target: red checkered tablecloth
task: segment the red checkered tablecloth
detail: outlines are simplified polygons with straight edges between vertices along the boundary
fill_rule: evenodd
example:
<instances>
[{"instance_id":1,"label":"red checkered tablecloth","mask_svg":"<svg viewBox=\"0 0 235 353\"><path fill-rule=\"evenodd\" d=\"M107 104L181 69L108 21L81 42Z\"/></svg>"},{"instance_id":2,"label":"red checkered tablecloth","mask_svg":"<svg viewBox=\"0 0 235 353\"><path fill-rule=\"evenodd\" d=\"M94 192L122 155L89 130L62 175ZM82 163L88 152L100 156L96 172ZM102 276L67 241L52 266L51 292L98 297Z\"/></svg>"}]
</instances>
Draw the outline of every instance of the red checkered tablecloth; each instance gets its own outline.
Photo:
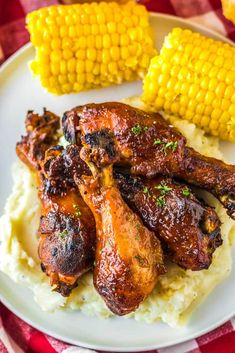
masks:
<instances>
[{"instance_id":1,"label":"red checkered tablecloth","mask_svg":"<svg viewBox=\"0 0 235 353\"><path fill-rule=\"evenodd\" d=\"M86 353L90 351L79 347L75 347L57 340L38 331L21 320L0 303L0 353L20 353L24 352L29 353ZM143 0L142 1L150 11L154 11L189 18L193 21L204 25L217 31L235 41L235 26L222 15L221 0ZM42 7L59 3L55 0L0 0L0 62L2 62L29 40L29 36L25 28L25 15L29 12ZM235 318L215 330L198 338L179 345L153 351L161 353L235 353Z\"/></svg>"}]
</instances>

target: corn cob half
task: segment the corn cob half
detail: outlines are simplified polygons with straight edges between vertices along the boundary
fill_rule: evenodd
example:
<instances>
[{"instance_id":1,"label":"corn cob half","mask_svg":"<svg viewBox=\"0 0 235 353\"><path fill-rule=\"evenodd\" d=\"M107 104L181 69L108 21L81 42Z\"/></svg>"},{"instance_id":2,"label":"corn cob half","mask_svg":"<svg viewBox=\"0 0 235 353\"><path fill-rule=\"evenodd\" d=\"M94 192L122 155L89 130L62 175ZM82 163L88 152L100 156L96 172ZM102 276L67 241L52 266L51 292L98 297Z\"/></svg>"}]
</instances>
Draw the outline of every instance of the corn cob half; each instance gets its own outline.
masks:
<instances>
[{"instance_id":1,"label":"corn cob half","mask_svg":"<svg viewBox=\"0 0 235 353\"><path fill-rule=\"evenodd\" d=\"M136 4L132 1L125 4L109 3L102 2L98 3L52 6L30 13L27 17L27 25L32 43L36 49L35 59L31 63L31 68L34 74L39 77L41 83L50 93L61 94L80 91L112 84L119 84L125 80L129 81L142 78L146 72L151 58L156 54L153 44L148 18L148 13L144 6Z\"/></svg>"},{"instance_id":2,"label":"corn cob half","mask_svg":"<svg viewBox=\"0 0 235 353\"><path fill-rule=\"evenodd\" d=\"M222 0L223 13L225 17L232 21L235 25L235 1L233 0Z\"/></svg>"},{"instance_id":3,"label":"corn cob half","mask_svg":"<svg viewBox=\"0 0 235 353\"><path fill-rule=\"evenodd\" d=\"M143 101L157 110L163 110L168 113L177 115L192 122L201 127L207 132L222 139L226 140L235 141L235 48L226 43L207 38L193 31L174 28L165 39L160 55L153 58L144 81L144 86Z\"/></svg>"}]
</instances>

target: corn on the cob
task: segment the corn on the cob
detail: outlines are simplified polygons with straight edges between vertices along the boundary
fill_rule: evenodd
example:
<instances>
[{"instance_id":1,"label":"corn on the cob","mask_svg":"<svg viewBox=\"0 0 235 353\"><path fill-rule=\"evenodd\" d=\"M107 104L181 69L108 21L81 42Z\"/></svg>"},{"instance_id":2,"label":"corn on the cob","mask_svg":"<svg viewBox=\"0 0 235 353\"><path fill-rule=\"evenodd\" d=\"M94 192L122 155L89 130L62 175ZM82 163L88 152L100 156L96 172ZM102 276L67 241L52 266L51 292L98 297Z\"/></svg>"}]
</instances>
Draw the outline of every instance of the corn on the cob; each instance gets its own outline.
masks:
<instances>
[{"instance_id":1,"label":"corn on the cob","mask_svg":"<svg viewBox=\"0 0 235 353\"><path fill-rule=\"evenodd\" d=\"M114 2L108 3L103 2L99 3L53 6L41 9L31 13L27 16L27 26L31 37L31 41L36 49L36 55L31 64L31 68L34 74L39 76L42 86L52 93L59 94L82 91L88 89L137 79L143 77L147 70L151 57L156 54L148 20L148 13L144 6L135 4L132 0L125 4L118 4Z\"/></svg>"},{"instance_id":2,"label":"corn on the cob","mask_svg":"<svg viewBox=\"0 0 235 353\"><path fill-rule=\"evenodd\" d=\"M223 12L224 16L230 20L235 24L235 1L233 0L222 0Z\"/></svg>"},{"instance_id":3,"label":"corn on the cob","mask_svg":"<svg viewBox=\"0 0 235 353\"><path fill-rule=\"evenodd\" d=\"M226 140L235 141L235 48L226 43L221 42L210 39L192 31L175 28L165 39L164 43L159 56L154 57L151 61L149 69L144 81L144 86L143 101L157 110L163 110L169 113L177 115L192 122L201 127L207 132L222 139Z\"/></svg>"}]
</instances>

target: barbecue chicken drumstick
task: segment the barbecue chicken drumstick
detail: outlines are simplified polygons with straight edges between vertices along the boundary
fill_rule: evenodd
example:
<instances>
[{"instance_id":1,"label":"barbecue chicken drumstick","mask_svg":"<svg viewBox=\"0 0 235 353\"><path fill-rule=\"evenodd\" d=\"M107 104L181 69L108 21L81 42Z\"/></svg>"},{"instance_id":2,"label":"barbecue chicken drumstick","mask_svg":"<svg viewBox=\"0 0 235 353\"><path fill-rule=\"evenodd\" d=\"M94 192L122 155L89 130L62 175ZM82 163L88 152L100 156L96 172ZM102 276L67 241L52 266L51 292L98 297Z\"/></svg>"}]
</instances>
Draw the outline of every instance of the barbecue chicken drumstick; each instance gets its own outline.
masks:
<instances>
[{"instance_id":1,"label":"barbecue chicken drumstick","mask_svg":"<svg viewBox=\"0 0 235 353\"><path fill-rule=\"evenodd\" d=\"M36 114L29 112L26 119L26 129L27 133L17 145L16 150L19 157L36 175L39 188L39 197L41 201L42 209L42 214L39 229L39 256L42 268L50 278L50 282L54 289L63 295L68 296L77 283L78 278L85 272L89 270L93 265L95 246L95 223L91 212L84 202L74 182L70 177L71 173L67 172L72 158L77 164L76 170L77 175L85 173L88 169L79 157L80 147L76 146L70 146L65 150L60 146L54 146L49 149L48 148L58 142L59 117L45 110L41 117Z\"/></svg>"},{"instance_id":2,"label":"barbecue chicken drumstick","mask_svg":"<svg viewBox=\"0 0 235 353\"><path fill-rule=\"evenodd\" d=\"M94 177L84 177L77 180L81 194L94 215L96 222L97 245L96 252L96 265L94 271L94 286L112 312L118 315L125 315L137 309L140 304L152 291L157 281L159 275L164 273L163 256L160 242L157 238L154 233L145 228L139 217L125 204L113 179L111 166L105 167L99 174L92 165L92 168Z\"/></svg>"},{"instance_id":3,"label":"barbecue chicken drumstick","mask_svg":"<svg viewBox=\"0 0 235 353\"><path fill-rule=\"evenodd\" d=\"M40 192L40 196L43 206L43 211L39 230L40 234L39 255L45 269L46 273L50 276L51 284L56 286L57 290L64 296L68 296L77 283L79 277L93 267L95 248L95 223L93 215L83 200L73 180L69 178L68 170L70 165L70 159L74 159L77 164L76 172L79 177L88 170L79 157L80 148L76 146L68 146L65 150L60 146L54 146L46 152L43 170L45 178L43 186Z\"/></svg>"},{"instance_id":4,"label":"barbecue chicken drumstick","mask_svg":"<svg viewBox=\"0 0 235 353\"><path fill-rule=\"evenodd\" d=\"M145 225L149 229L157 234L163 245L166 254L170 260L174 262L184 269L190 269L196 271L209 268L212 261L212 256L216 248L222 244L220 228L221 223L214 209L205 205L197 200L190 188L169 178L159 176L151 180L144 180L139 177L135 177L118 172L115 172L115 179L123 197L131 209L139 215Z\"/></svg>"},{"instance_id":5,"label":"barbecue chicken drumstick","mask_svg":"<svg viewBox=\"0 0 235 353\"><path fill-rule=\"evenodd\" d=\"M63 117L63 127L66 139L73 143L80 141L80 135L84 146L83 153L83 158L88 158L99 167L112 163L129 166L132 174L146 176L150 178L160 174L179 178L207 190L220 200L226 209L228 214L235 219L235 166L226 164L216 159L202 156L190 148L186 147L186 139L172 126L167 123L160 114L150 114L122 103L112 102L98 104L89 104L75 108L70 111L65 113Z\"/></svg>"}]
</instances>

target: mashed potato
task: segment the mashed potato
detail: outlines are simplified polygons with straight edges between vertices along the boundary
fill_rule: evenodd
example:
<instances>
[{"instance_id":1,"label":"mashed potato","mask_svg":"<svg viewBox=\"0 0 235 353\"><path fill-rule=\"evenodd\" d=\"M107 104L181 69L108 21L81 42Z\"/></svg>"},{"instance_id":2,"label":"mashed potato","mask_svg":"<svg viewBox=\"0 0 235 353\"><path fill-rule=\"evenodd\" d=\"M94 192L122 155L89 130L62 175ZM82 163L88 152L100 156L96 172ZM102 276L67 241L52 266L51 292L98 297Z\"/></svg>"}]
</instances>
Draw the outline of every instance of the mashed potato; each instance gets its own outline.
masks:
<instances>
[{"instance_id":1,"label":"mashed potato","mask_svg":"<svg viewBox=\"0 0 235 353\"><path fill-rule=\"evenodd\" d=\"M96 292L93 286L91 273L84 275L80 281L78 287L74 290L69 298L64 298L60 294L51 291L48 279L41 271L37 251L37 229L39 224L40 206L34 179L30 172L22 163L18 162L13 168L13 177L14 183L12 193L7 201L4 214L0 220L1 243L0 250L0 269L16 282L26 285L32 290L35 300L43 310L52 311L59 309L80 310L88 315L95 315L104 318L114 315L107 308L101 298ZM153 322L157 320L161 320L174 327L184 324L189 315L208 293L229 274L232 266L231 255L231 248L235 231L233 224L219 203L211 196L203 191L203 196L210 204L214 205L223 224L222 231L224 242L222 246L215 251L213 262L209 269L197 272L186 271L173 264L168 264L168 273L160 278L156 287L152 293L140 306L138 310L127 317L134 317L137 321ZM205 136L203 131L197 128L191 123L171 117L166 117L188 138L188 144L203 154L219 158L223 157L219 149L217 139ZM127 100L129 104L140 106L139 101L134 98Z\"/></svg>"}]
</instances>

